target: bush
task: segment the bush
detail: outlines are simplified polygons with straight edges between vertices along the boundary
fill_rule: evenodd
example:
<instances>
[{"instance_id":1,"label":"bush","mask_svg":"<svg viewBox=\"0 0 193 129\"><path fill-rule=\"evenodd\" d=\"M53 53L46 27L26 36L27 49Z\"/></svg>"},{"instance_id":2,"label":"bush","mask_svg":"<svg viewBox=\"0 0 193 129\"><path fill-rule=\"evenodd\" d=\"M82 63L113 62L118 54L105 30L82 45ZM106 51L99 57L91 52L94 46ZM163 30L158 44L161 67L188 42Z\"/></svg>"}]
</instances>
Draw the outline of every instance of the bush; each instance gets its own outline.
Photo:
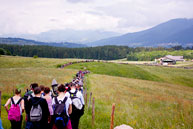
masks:
<instances>
[{"instance_id":1,"label":"bush","mask_svg":"<svg viewBox=\"0 0 193 129\"><path fill-rule=\"evenodd\" d=\"M1 48L0 49L0 55L5 55L6 53L5 49Z\"/></svg>"},{"instance_id":2,"label":"bush","mask_svg":"<svg viewBox=\"0 0 193 129\"><path fill-rule=\"evenodd\" d=\"M34 55L33 58L38 58L38 55Z\"/></svg>"},{"instance_id":3,"label":"bush","mask_svg":"<svg viewBox=\"0 0 193 129\"><path fill-rule=\"evenodd\" d=\"M10 51L8 50L6 50L6 55L12 55Z\"/></svg>"},{"instance_id":4,"label":"bush","mask_svg":"<svg viewBox=\"0 0 193 129\"><path fill-rule=\"evenodd\" d=\"M60 67L64 64L59 64L55 67L60 68L62 68Z\"/></svg>"}]
</instances>

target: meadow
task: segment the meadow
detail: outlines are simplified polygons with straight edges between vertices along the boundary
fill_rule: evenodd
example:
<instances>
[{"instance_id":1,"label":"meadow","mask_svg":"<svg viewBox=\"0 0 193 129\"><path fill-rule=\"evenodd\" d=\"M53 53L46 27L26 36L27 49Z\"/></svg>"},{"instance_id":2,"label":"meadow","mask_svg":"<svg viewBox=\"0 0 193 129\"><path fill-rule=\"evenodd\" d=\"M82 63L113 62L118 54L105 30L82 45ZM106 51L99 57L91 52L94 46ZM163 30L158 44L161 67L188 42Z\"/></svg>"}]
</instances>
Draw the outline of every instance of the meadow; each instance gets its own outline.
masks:
<instances>
[{"instance_id":1,"label":"meadow","mask_svg":"<svg viewBox=\"0 0 193 129\"><path fill-rule=\"evenodd\" d=\"M77 61L81 59L59 59L37 58L14 57L4 56L0 56L0 89L2 92L2 109L1 118L5 129L10 128L10 124L7 118L7 114L4 109L3 105L8 98L13 94L13 88L20 87L24 91L33 82L50 86L53 78L57 79L58 83L62 83L71 81L73 77L78 70L86 68L92 72L88 75L86 75L86 80L85 84L87 85L88 92L92 92L95 99L96 115L94 128L91 125L92 118L91 113L91 109L86 109L84 114L80 121L80 129L108 129L110 125L110 116L112 103L116 103L115 112L115 126L123 124L129 125L136 129L140 128L147 129L164 129L162 128L171 129L189 129L193 128L193 69L185 69L149 66L125 64L94 62L75 64L68 66L63 69L56 68L58 65L73 61Z\"/></svg>"}]
</instances>

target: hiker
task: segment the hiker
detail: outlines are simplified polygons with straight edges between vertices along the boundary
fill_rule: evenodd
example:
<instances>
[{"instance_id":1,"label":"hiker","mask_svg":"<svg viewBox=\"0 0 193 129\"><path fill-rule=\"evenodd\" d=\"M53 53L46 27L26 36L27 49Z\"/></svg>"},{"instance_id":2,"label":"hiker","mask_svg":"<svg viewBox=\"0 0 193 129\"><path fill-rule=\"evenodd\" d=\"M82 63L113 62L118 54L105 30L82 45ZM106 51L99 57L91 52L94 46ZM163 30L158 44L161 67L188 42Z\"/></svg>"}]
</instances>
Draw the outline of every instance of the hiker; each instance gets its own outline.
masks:
<instances>
[{"instance_id":1,"label":"hiker","mask_svg":"<svg viewBox=\"0 0 193 129\"><path fill-rule=\"evenodd\" d=\"M44 85L40 85L41 93L41 97L44 97L45 94L44 93L45 86Z\"/></svg>"},{"instance_id":2,"label":"hiker","mask_svg":"<svg viewBox=\"0 0 193 129\"><path fill-rule=\"evenodd\" d=\"M6 105L5 103L5 108L8 113L8 119L10 120L11 124L11 128L14 129L21 129L22 121L22 112L24 112L24 101L21 96L21 90L17 89L15 89L15 95L7 100ZM11 105L10 109L8 109L8 106L10 103Z\"/></svg>"},{"instance_id":3,"label":"hiker","mask_svg":"<svg viewBox=\"0 0 193 129\"><path fill-rule=\"evenodd\" d=\"M26 120L28 123L28 118L27 120L29 113L28 115L26 110L29 104L27 103L29 103L29 99L35 96L34 94L34 90L37 86L38 88L38 83L32 83L30 86L31 90L28 91L28 88L27 91L24 96L24 103L26 115Z\"/></svg>"},{"instance_id":4,"label":"hiker","mask_svg":"<svg viewBox=\"0 0 193 129\"><path fill-rule=\"evenodd\" d=\"M50 88L49 87L45 87L44 90L45 95L44 98L46 99L48 106L50 114L48 122L48 128L51 129L52 129L53 123L52 121L53 117L53 111L52 102L52 98L50 94Z\"/></svg>"},{"instance_id":5,"label":"hiker","mask_svg":"<svg viewBox=\"0 0 193 129\"><path fill-rule=\"evenodd\" d=\"M48 105L46 101L46 99L42 98L41 95L41 91L40 87L36 87L34 90L34 94L35 96L30 98L28 104L26 108L26 112L28 115L28 123L26 125L26 129L37 129L48 128L48 118L50 115L49 108L48 110Z\"/></svg>"},{"instance_id":6,"label":"hiker","mask_svg":"<svg viewBox=\"0 0 193 129\"><path fill-rule=\"evenodd\" d=\"M54 124L53 129L72 129L71 124L70 118L69 116L72 112L72 104L71 106L72 102L71 99L69 97L65 97L65 92L64 94L65 88L66 87L62 84L60 85L59 85L57 93L58 91L58 96L53 98L52 103L54 111Z\"/></svg>"},{"instance_id":7,"label":"hiker","mask_svg":"<svg viewBox=\"0 0 193 129\"><path fill-rule=\"evenodd\" d=\"M27 88L27 91L24 96L24 101L25 105L26 105L30 98L36 96L34 94L34 90L37 86L38 88L38 83L33 83L30 85L30 89L29 92Z\"/></svg>"},{"instance_id":8,"label":"hiker","mask_svg":"<svg viewBox=\"0 0 193 129\"><path fill-rule=\"evenodd\" d=\"M71 90L65 94L66 97L70 97L72 100L72 114L70 116L72 127L72 129L78 129L79 121L80 117L84 114L84 103L85 105L84 101L83 96L78 90L76 90L75 84L72 83L71 88Z\"/></svg>"},{"instance_id":9,"label":"hiker","mask_svg":"<svg viewBox=\"0 0 193 129\"><path fill-rule=\"evenodd\" d=\"M77 90L80 91L81 94L83 94L83 90L81 86L79 84L75 84Z\"/></svg>"},{"instance_id":10,"label":"hiker","mask_svg":"<svg viewBox=\"0 0 193 129\"><path fill-rule=\"evenodd\" d=\"M58 84L56 80L54 78L52 81L52 86L51 84L52 88L52 96L54 97L58 95L57 92Z\"/></svg>"}]
</instances>

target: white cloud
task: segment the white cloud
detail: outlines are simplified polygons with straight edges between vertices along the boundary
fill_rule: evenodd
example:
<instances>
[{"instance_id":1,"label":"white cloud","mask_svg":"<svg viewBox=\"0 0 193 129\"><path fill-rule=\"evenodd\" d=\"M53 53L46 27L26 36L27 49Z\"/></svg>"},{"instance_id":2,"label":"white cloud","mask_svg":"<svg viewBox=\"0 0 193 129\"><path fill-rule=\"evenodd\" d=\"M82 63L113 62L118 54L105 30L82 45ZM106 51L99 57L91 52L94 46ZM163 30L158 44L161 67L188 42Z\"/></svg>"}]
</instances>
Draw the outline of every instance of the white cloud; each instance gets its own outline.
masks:
<instances>
[{"instance_id":1,"label":"white cloud","mask_svg":"<svg viewBox=\"0 0 193 129\"><path fill-rule=\"evenodd\" d=\"M63 29L88 30L98 30L115 31L123 33L137 31L145 29L153 26L165 21L175 18L193 18L192 8L193 6L193 0L155 0L112 0L59 0L18 0L20 1L12 0L0 0L0 26L1 30L0 34L21 33L28 33L35 34L43 32L50 30Z\"/></svg>"}]
</instances>

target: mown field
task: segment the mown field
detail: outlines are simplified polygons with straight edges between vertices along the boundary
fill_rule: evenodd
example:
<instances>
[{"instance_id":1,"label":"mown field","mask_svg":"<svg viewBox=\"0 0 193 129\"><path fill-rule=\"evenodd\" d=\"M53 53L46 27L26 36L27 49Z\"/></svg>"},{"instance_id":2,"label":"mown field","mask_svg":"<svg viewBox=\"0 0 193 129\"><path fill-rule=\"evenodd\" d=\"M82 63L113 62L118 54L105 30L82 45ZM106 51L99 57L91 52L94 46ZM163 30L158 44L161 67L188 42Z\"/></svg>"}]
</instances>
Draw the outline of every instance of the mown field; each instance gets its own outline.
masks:
<instances>
[{"instance_id":1,"label":"mown field","mask_svg":"<svg viewBox=\"0 0 193 129\"><path fill-rule=\"evenodd\" d=\"M76 64L66 67L63 69L58 69L56 65L72 61L77 61L77 59L54 59L38 58L10 57L0 56L0 89L2 92L2 105L13 94L13 90L16 86L25 89L29 87L30 83L35 82L49 86L50 86L53 78L57 79L58 83L62 83L71 81L73 77L78 70L86 68L91 71L91 74L87 75L86 84L87 84L88 92L93 92L93 96L95 97L96 107L96 112L95 125L92 129L108 129L110 125L110 116L112 103L116 103L115 114L115 126L123 124L128 124L134 128L153 129L161 129L165 128L170 129L180 129L182 128L189 129L193 128L193 69L168 68L164 67L129 65L110 63L102 63L95 62ZM85 115L81 118L80 125L80 129L87 129L92 128L91 123L92 118L91 115L91 111L86 108ZM4 128L10 128L10 124L7 118L7 114L2 106L2 112L1 119L2 119Z\"/></svg>"}]
</instances>

